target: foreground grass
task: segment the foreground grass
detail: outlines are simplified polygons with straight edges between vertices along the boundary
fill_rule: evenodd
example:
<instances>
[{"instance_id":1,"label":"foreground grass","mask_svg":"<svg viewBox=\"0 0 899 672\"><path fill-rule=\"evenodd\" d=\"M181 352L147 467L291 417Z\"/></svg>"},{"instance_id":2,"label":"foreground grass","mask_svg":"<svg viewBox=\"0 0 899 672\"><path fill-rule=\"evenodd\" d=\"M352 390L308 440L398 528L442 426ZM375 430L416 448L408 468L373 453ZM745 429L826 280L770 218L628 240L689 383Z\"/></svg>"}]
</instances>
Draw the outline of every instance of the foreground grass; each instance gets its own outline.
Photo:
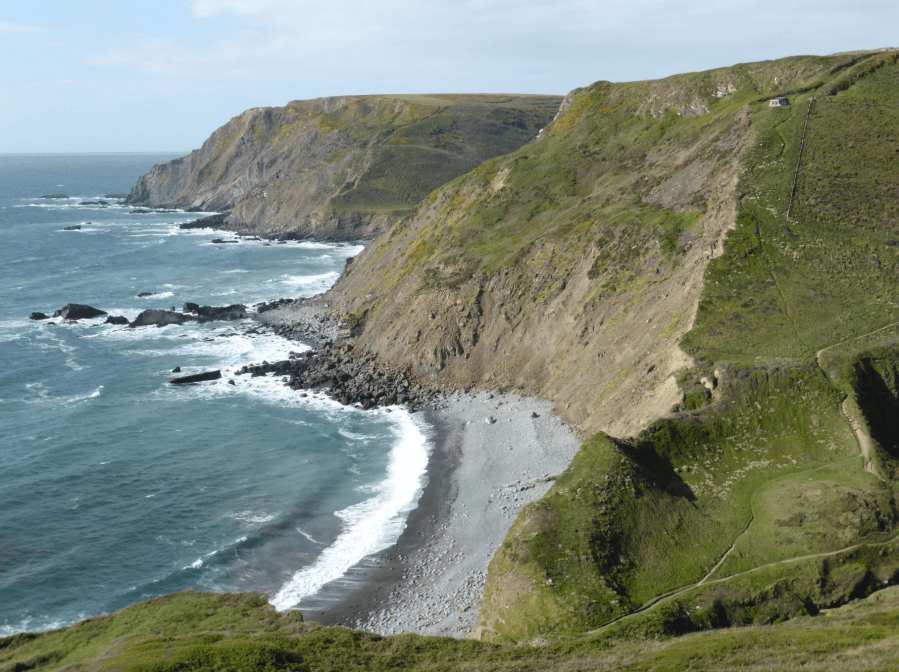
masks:
<instances>
[{"instance_id":1,"label":"foreground grass","mask_svg":"<svg viewBox=\"0 0 899 672\"><path fill-rule=\"evenodd\" d=\"M805 617L780 625L725 630L662 640L627 641L611 636L588 636L537 646L507 646L407 634L386 638L371 634L305 623L293 614L278 614L257 594L222 595L187 592L162 597L55 631L0 639L0 668L3 672L67 670L206 670L251 672L257 670L430 670L564 670L646 670L665 671L746 669L751 670L891 670L899 650L899 589L893 588L817 617Z\"/></svg>"}]
</instances>

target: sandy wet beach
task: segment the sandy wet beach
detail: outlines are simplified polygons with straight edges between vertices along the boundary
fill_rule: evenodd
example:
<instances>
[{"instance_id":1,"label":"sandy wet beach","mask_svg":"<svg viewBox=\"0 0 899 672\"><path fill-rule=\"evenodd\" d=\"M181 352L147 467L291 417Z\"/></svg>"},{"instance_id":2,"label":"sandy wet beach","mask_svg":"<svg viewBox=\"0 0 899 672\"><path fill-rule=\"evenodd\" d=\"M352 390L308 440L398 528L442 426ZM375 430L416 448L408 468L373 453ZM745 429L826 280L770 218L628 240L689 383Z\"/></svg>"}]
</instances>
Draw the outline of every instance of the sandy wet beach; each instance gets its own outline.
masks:
<instances>
[{"instance_id":1,"label":"sandy wet beach","mask_svg":"<svg viewBox=\"0 0 899 672\"><path fill-rule=\"evenodd\" d=\"M474 395L456 392L427 413L436 433L428 484L398 543L359 566L356 578L362 586L339 605L317 614L307 614L310 620L386 634L406 632L464 638L476 625L489 564L519 511L528 503L539 499L571 461L580 444L570 429L550 413L548 402L511 395L496 395L484 392Z\"/></svg>"}]
</instances>

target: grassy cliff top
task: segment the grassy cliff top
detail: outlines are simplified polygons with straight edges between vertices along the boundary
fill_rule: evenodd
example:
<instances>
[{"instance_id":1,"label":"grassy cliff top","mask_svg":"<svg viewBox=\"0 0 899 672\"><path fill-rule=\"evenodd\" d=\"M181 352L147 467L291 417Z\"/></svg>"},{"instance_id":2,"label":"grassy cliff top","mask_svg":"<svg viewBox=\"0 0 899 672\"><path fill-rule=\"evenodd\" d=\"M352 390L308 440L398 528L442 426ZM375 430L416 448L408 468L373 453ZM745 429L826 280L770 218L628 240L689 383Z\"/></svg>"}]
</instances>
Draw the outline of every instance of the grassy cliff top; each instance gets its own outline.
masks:
<instances>
[{"instance_id":1,"label":"grassy cliff top","mask_svg":"<svg viewBox=\"0 0 899 672\"><path fill-rule=\"evenodd\" d=\"M668 671L753 669L758 670L891 670L899 650L899 593L894 587L855 604L835 610L820 618L804 617L778 626L760 626L684 636L663 641L629 641L608 637L593 637L532 646L514 647L409 634L385 638L367 633L304 623L294 613L276 614L259 594L223 595L187 592L165 596L49 633L28 633L0 639L0 671L107 670L173 672L177 670L247 672L285 670L312 672L331 670L507 671L574 670Z\"/></svg>"}]
</instances>

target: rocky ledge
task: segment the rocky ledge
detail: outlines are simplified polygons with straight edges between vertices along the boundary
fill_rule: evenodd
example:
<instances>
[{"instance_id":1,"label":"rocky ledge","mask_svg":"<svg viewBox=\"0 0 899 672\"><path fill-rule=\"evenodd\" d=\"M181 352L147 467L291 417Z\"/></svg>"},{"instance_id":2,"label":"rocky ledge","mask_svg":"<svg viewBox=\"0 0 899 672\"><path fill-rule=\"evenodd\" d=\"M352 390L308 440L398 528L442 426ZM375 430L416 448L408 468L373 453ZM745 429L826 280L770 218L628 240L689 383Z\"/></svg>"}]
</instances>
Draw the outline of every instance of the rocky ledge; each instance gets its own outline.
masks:
<instances>
[{"instance_id":1,"label":"rocky ledge","mask_svg":"<svg viewBox=\"0 0 899 672\"><path fill-rule=\"evenodd\" d=\"M423 406L436 404L443 396L441 391L416 382L408 378L405 372L396 370L387 365L377 362L375 356L364 353L356 353L350 344L341 347L327 348L314 352L294 353L291 359L277 362L243 366L235 375L263 376L269 374L284 376L283 382L295 390L307 390L321 392L345 405L357 405L366 410L379 406L406 405L414 412Z\"/></svg>"}]
</instances>

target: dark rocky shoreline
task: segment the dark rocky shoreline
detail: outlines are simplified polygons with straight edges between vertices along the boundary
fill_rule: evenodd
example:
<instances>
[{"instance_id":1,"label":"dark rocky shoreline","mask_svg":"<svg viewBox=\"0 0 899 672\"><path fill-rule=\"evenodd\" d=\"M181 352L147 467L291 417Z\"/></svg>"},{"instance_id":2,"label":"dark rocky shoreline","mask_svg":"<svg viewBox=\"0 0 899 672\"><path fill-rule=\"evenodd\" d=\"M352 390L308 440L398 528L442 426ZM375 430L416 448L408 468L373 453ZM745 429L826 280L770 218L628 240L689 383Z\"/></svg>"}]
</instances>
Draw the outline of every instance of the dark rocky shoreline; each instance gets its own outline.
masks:
<instances>
[{"instance_id":1,"label":"dark rocky shoreline","mask_svg":"<svg viewBox=\"0 0 899 672\"><path fill-rule=\"evenodd\" d=\"M284 376L283 382L295 390L307 390L321 392L345 405L357 405L366 410L380 406L405 405L414 412L424 405L438 403L442 397L442 393L409 379L405 373L378 362L373 355L356 353L350 344L339 347L321 349L317 352L309 351L295 355L291 359L278 362L243 366L235 375L262 376L268 374Z\"/></svg>"}]
</instances>

